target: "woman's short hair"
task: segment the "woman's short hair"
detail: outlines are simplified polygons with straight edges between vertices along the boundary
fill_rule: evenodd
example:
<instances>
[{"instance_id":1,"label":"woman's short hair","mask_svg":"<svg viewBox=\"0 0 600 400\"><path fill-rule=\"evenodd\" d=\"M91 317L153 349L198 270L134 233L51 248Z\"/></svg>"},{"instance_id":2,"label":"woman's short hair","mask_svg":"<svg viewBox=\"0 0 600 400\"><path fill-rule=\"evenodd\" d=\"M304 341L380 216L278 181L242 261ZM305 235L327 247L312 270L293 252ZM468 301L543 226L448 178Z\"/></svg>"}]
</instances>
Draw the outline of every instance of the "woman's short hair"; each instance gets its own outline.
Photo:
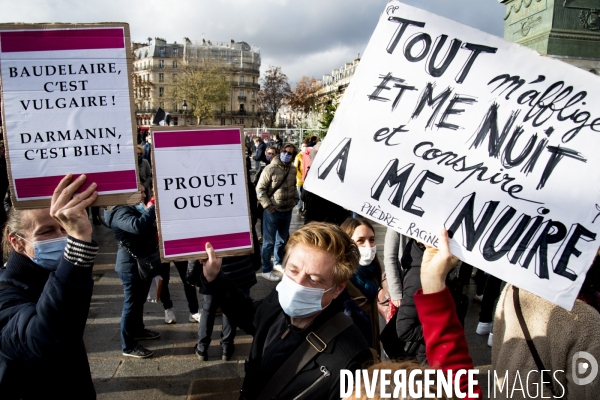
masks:
<instances>
[{"instance_id":1,"label":"woman's short hair","mask_svg":"<svg viewBox=\"0 0 600 400\"><path fill-rule=\"evenodd\" d=\"M286 246L284 264L285 266L290 253L295 245L302 244L325 251L335 258L335 264L333 270L333 280L336 285L342 284L348 281L355 271L359 261L360 257L357 246L344 231L336 225L322 222L312 222L302 227L291 235Z\"/></svg>"}]
</instances>

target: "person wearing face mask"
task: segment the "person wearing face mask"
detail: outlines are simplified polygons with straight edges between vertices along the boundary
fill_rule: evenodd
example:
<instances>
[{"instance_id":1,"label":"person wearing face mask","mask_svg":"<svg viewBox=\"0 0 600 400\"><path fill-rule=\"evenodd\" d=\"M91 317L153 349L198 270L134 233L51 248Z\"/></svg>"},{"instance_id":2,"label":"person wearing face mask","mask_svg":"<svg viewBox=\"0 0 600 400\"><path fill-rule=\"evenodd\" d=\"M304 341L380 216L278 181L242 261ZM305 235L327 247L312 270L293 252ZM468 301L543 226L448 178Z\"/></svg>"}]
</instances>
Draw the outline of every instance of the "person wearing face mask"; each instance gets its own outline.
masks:
<instances>
[{"instance_id":1,"label":"person wearing face mask","mask_svg":"<svg viewBox=\"0 0 600 400\"><path fill-rule=\"evenodd\" d=\"M309 138L305 138L301 145L301 149L294 161L294 165L296 168L296 184L299 197L300 198L296 206L298 213L302 216L304 215L304 211L302 199L302 190L303 184L309 169L311 162L309 154L310 154L311 148L307 147L309 142Z\"/></svg>"},{"instance_id":2,"label":"person wearing face mask","mask_svg":"<svg viewBox=\"0 0 600 400\"><path fill-rule=\"evenodd\" d=\"M355 243L337 226L324 223L314 223L302 227L291 235L287 244L284 262L285 268L283 279L273 291L263 299L255 302L240 291L221 269L222 259L216 257L210 243L206 244L208 259L202 261L203 265L201 281L204 289L213 296L233 324L254 336L249 357L245 367L245 375L239 399L250 400L261 398L293 399L299 397L309 399L339 399L340 369L356 370L373 360L367 343L358 329L343 312L343 303L340 296L358 264L359 254Z\"/></svg>"},{"instance_id":3,"label":"person wearing face mask","mask_svg":"<svg viewBox=\"0 0 600 400\"><path fill-rule=\"evenodd\" d=\"M86 177L82 175L76 179L70 174L61 180L52 197L50 208L27 210L11 209L4 229L3 246L5 254L10 256L0 276L0 398L9 400L24 399L96 399L96 394L92 380L83 337L93 290L92 268L99 246L92 238L92 228L85 209L97 199L96 184L93 183L80 193L73 195L84 184Z\"/></svg>"},{"instance_id":4,"label":"person wearing face mask","mask_svg":"<svg viewBox=\"0 0 600 400\"><path fill-rule=\"evenodd\" d=\"M377 248L375 242L374 228L370 222L364 218L360 217L356 218L349 218L341 224L341 228L356 244L360 253L360 258L358 267L356 271L352 276L349 283L346 288L350 296L356 303L368 316L371 323L373 343L373 348L379 349L379 315L377 309L377 295L381 287L382 279L382 271L381 264L376 254Z\"/></svg>"},{"instance_id":5,"label":"person wearing face mask","mask_svg":"<svg viewBox=\"0 0 600 400\"><path fill-rule=\"evenodd\" d=\"M291 144L286 144L283 148L280 155L273 158L271 162L263 172L256 187L258 200L264 209L262 225L263 236L262 259L262 277L271 281L278 281L282 278L273 272L273 264L270 259L273 255L274 265L279 268L283 261L285 245L289 237L289 231L292 215L292 211L299 198L296 188L296 174L292 162L296 154L296 147Z\"/></svg>"}]
</instances>

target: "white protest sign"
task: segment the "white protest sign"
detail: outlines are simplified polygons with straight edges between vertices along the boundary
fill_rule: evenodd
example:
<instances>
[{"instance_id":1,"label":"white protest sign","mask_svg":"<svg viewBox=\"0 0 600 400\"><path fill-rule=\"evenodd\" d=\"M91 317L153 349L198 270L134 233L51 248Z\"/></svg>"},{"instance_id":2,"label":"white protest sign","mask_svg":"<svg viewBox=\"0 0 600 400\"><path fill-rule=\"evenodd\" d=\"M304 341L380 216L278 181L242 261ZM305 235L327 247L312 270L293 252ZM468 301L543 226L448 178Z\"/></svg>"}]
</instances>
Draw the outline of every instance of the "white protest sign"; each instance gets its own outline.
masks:
<instances>
[{"instance_id":1,"label":"white protest sign","mask_svg":"<svg viewBox=\"0 0 600 400\"><path fill-rule=\"evenodd\" d=\"M600 77L539 54L534 51L399 2L390 2L386 7L305 182L306 189L395 230L428 244L437 245L439 231L443 226L453 234L452 251L462 260L570 310L598 248L600 197L597 185L600 180Z\"/></svg>"},{"instance_id":2,"label":"white protest sign","mask_svg":"<svg viewBox=\"0 0 600 400\"><path fill-rule=\"evenodd\" d=\"M253 253L245 163L241 128L236 127L218 128L152 128L153 147L154 191L157 203L157 214L162 260L190 259L201 254L205 254L205 243L210 242L220 256L249 254Z\"/></svg>"},{"instance_id":3,"label":"white protest sign","mask_svg":"<svg viewBox=\"0 0 600 400\"><path fill-rule=\"evenodd\" d=\"M86 174L88 178L82 190L93 182L97 182L99 195L96 204L114 204L127 201L137 190L137 171L134 144L134 125L132 102L130 45L128 24L109 24L68 25L64 24L0 25L0 54L2 85L2 101L4 121L4 135L7 145L13 201L17 207L29 208L48 205L55 187L66 173Z\"/></svg>"}]
</instances>

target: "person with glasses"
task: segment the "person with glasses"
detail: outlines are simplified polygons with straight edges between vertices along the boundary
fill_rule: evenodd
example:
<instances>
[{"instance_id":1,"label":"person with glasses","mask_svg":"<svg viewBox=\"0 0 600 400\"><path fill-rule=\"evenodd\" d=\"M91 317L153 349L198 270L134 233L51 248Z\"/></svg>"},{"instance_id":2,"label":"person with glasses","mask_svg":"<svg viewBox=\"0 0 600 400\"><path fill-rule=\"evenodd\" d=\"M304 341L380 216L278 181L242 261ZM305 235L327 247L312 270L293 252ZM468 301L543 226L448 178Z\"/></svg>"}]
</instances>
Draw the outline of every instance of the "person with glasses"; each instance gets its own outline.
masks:
<instances>
[{"instance_id":1,"label":"person with glasses","mask_svg":"<svg viewBox=\"0 0 600 400\"><path fill-rule=\"evenodd\" d=\"M281 267L284 255L285 246L289 238L289 231L292 215L292 211L299 198L296 188L296 173L292 163L297 153L294 144L286 144L283 148L280 155L273 158L271 162L264 170L257 185L257 197L264 210L262 225L263 229L262 268L262 277L271 281L280 281L281 277L274 273L271 259L273 255L275 266Z\"/></svg>"}]
</instances>

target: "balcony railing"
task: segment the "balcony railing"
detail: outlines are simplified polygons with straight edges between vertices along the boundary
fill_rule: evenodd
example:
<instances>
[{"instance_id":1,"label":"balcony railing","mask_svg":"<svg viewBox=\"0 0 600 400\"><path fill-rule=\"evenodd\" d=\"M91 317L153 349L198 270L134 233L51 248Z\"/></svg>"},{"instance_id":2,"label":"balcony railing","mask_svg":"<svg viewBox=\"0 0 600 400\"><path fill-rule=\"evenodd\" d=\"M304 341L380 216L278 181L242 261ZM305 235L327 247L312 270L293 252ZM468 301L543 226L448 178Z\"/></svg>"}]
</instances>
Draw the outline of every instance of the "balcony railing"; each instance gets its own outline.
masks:
<instances>
[{"instance_id":1,"label":"balcony railing","mask_svg":"<svg viewBox=\"0 0 600 400\"><path fill-rule=\"evenodd\" d=\"M245 96L238 96L238 100L241 101L246 101L247 97Z\"/></svg>"},{"instance_id":2,"label":"balcony railing","mask_svg":"<svg viewBox=\"0 0 600 400\"><path fill-rule=\"evenodd\" d=\"M239 82L234 80L230 83L232 83L232 86L236 86L249 87L260 89L260 84L256 83L248 82Z\"/></svg>"}]
</instances>

